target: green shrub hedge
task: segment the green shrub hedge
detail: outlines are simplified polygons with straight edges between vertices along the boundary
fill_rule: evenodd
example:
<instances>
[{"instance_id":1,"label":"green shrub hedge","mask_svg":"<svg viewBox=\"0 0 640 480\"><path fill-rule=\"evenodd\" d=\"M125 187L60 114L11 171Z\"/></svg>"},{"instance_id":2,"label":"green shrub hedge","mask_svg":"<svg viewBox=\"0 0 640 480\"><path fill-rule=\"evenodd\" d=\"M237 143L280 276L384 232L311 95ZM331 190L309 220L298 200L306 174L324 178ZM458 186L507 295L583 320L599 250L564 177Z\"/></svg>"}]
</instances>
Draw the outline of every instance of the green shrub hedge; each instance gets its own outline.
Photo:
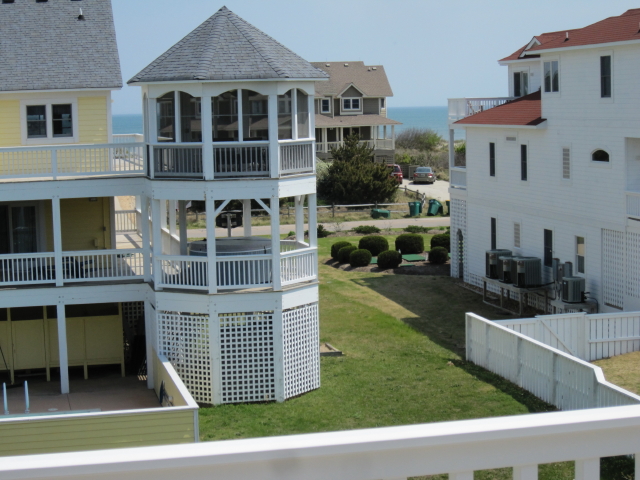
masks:
<instances>
[{"instance_id":1,"label":"green shrub hedge","mask_svg":"<svg viewBox=\"0 0 640 480\"><path fill-rule=\"evenodd\" d=\"M397 237L395 241L395 249L401 252L401 254L418 254L424 252L424 239L421 235L415 234L402 234Z\"/></svg>"},{"instance_id":2,"label":"green shrub hedge","mask_svg":"<svg viewBox=\"0 0 640 480\"><path fill-rule=\"evenodd\" d=\"M352 246L353 245L349 242L345 241L338 241L331 246L331 256L334 260L338 260L338 253L341 248L348 246Z\"/></svg>"},{"instance_id":3,"label":"green shrub hedge","mask_svg":"<svg viewBox=\"0 0 640 480\"><path fill-rule=\"evenodd\" d=\"M351 252L357 250L358 248L354 245L350 245L348 246L342 247L338 252L338 261L341 263L349 263L350 256Z\"/></svg>"},{"instance_id":4,"label":"green shrub hedge","mask_svg":"<svg viewBox=\"0 0 640 480\"><path fill-rule=\"evenodd\" d=\"M432 249L437 247L441 247L445 248L450 253L450 234L437 234L432 237L430 244Z\"/></svg>"},{"instance_id":5,"label":"green shrub hedge","mask_svg":"<svg viewBox=\"0 0 640 480\"><path fill-rule=\"evenodd\" d=\"M433 264L443 264L447 262L448 258L448 251L443 247L435 247L429 252L428 257L429 262Z\"/></svg>"},{"instance_id":6,"label":"green shrub hedge","mask_svg":"<svg viewBox=\"0 0 640 480\"><path fill-rule=\"evenodd\" d=\"M362 226L358 226L354 228L353 229L354 232L359 234L368 235L381 232L381 229L373 225L364 225Z\"/></svg>"},{"instance_id":7,"label":"green shrub hedge","mask_svg":"<svg viewBox=\"0 0 640 480\"><path fill-rule=\"evenodd\" d=\"M427 233L430 229L427 227L415 225L409 225L411 226L407 226L404 230L407 232L416 234L419 233Z\"/></svg>"},{"instance_id":8,"label":"green shrub hedge","mask_svg":"<svg viewBox=\"0 0 640 480\"><path fill-rule=\"evenodd\" d=\"M368 250L373 256L377 256L384 251L389 250L389 246L388 242L385 237L372 235L370 236L366 236L361 238L359 242L358 248Z\"/></svg>"},{"instance_id":9,"label":"green shrub hedge","mask_svg":"<svg viewBox=\"0 0 640 480\"><path fill-rule=\"evenodd\" d=\"M367 266L371 263L372 255L370 251L365 249L352 250L349 256L349 262L352 267L362 267Z\"/></svg>"},{"instance_id":10,"label":"green shrub hedge","mask_svg":"<svg viewBox=\"0 0 640 480\"><path fill-rule=\"evenodd\" d=\"M394 250L386 250L388 251L381 252L378 256L378 267L383 270L395 268L399 266L402 261L402 258L400 253Z\"/></svg>"}]
</instances>

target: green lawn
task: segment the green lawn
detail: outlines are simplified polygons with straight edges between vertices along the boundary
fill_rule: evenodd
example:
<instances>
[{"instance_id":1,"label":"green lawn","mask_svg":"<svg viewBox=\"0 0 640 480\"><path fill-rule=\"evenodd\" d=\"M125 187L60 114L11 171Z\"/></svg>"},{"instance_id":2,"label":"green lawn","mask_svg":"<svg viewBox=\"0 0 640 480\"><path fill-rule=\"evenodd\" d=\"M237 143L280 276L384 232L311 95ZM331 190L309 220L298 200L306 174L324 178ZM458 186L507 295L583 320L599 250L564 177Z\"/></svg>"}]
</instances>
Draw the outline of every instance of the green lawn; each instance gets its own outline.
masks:
<instances>
[{"instance_id":1,"label":"green lawn","mask_svg":"<svg viewBox=\"0 0 640 480\"><path fill-rule=\"evenodd\" d=\"M200 409L200 430L202 440L229 439L351 429L522 414L551 410L550 406L499 377L464 361L464 312L473 311L488 318L509 318L483 303L480 296L465 289L448 277L409 276L346 272L325 264L331 243L344 238L320 239L320 285L321 341L328 342L345 353L344 357L321 357L321 388L283 403L229 405ZM572 479L573 464L550 466L541 470L541 479ZM476 479L510 479L510 469L477 474Z\"/></svg>"}]
</instances>

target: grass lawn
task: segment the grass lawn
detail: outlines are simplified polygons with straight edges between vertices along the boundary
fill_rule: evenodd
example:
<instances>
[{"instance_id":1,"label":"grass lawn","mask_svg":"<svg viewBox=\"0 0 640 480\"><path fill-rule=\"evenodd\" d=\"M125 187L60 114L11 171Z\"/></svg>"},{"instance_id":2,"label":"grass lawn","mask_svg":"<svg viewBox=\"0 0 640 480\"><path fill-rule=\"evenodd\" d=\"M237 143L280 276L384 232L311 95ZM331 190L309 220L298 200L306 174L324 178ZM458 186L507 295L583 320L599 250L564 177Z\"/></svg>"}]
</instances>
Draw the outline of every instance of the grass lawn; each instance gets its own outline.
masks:
<instances>
[{"instance_id":1,"label":"grass lawn","mask_svg":"<svg viewBox=\"0 0 640 480\"><path fill-rule=\"evenodd\" d=\"M200 433L204 441L364 428L522 414L551 410L550 406L499 377L464 361L464 312L473 311L488 318L510 318L483 304L480 296L461 287L453 279L446 277L406 276L342 271L326 265L331 243L344 238L320 239L320 283L321 341L330 343L345 353L344 357L321 357L321 389L281 403L229 405L200 409ZM573 479L573 463L541 467L541 479ZM476 479L511 479L511 469L477 473ZM356 243L359 237L347 238Z\"/></svg>"},{"instance_id":2,"label":"grass lawn","mask_svg":"<svg viewBox=\"0 0 640 480\"><path fill-rule=\"evenodd\" d=\"M601 367L605 376L606 380L618 386L636 394L640 394L640 352L634 352L626 354L591 362L595 365Z\"/></svg>"}]
</instances>

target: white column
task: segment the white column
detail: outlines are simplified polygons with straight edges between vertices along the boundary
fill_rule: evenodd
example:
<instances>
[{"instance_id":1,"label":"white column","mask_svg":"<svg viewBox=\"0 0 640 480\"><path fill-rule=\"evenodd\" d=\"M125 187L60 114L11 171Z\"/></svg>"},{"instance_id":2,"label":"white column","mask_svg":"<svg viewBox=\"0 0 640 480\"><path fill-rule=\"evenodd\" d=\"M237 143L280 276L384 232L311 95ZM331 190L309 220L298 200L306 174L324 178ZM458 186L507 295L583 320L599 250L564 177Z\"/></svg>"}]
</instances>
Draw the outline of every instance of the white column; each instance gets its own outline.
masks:
<instances>
[{"instance_id":1,"label":"white column","mask_svg":"<svg viewBox=\"0 0 640 480\"><path fill-rule=\"evenodd\" d=\"M590 459L583 459L575 461L575 480L600 480L600 458L592 458Z\"/></svg>"},{"instance_id":2,"label":"white column","mask_svg":"<svg viewBox=\"0 0 640 480\"><path fill-rule=\"evenodd\" d=\"M202 139L203 145L202 150L203 172L205 180L213 180L215 177L213 140L212 123L212 96L203 96L201 99L201 119Z\"/></svg>"},{"instance_id":3,"label":"white column","mask_svg":"<svg viewBox=\"0 0 640 480\"><path fill-rule=\"evenodd\" d=\"M181 129L180 106L180 96L178 91L174 91L174 126L175 132L174 130L175 143L182 143L181 134Z\"/></svg>"},{"instance_id":4,"label":"white column","mask_svg":"<svg viewBox=\"0 0 640 480\"><path fill-rule=\"evenodd\" d=\"M293 88L292 91L291 114L292 112L292 139L295 140L299 139L298 131L297 114L298 116L297 107L297 89Z\"/></svg>"},{"instance_id":5,"label":"white column","mask_svg":"<svg viewBox=\"0 0 640 480\"><path fill-rule=\"evenodd\" d=\"M187 229L187 222L186 201L180 200L178 203L178 208L180 245L180 255L187 255L188 240Z\"/></svg>"},{"instance_id":6,"label":"white column","mask_svg":"<svg viewBox=\"0 0 640 480\"><path fill-rule=\"evenodd\" d=\"M143 269L145 282L151 282L151 243L150 232L149 215L148 211L149 207L149 198L144 195L140 195L140 226L142 238L143 259Z\"/></svg>"},{"instance_id":7,"label":"white column","mask_svg":"<svg viewBox=\"0 0 640 480\"><path fill-rule=\"evenodd\" d=\"M68 360L67 342L66 321L66 314L64 301L59 301L57 305L57 320L58 340L59 360L61 384L61 394L67 394L70 392L69 383Z\"/></svg>"},{"instance_id":8,"label":"white column","mask_svg":"<svg viewBox=\"0 0 640 480\"><path fill-rule=\"evenodd\" d=\"M177 219L176 215L177 207L177 200L169 200L169 231L172 236L177 234Z\"/></svg>"},{"instance_id":9,"label":"white column","mask_svg":"<svg viewBox=\"0 0 640 480\"><path fill-rule=\"evenodd\" d=\"M280 268L280 237L279 204L279 197L272 197L270 201L271 217L271 239L272 261L273 291L282 291L281 283Z\"/></svg>"},{"instance_id":10,"label":"white column","mask_svg":"<svg viewBox=\"0 0 640 480\"><path fill-rule=\"evenodd\" d=\"M243 222L244 236L249 238L252 234L252 229L251 206L251 199L242 199L243 207Z\"/></svg>"},{"instance_id":11,"label":"white column","mask_svg":"<svg viewBox=\"0 0 640 480\"><path fill-rule=\"evenodd\" d=\"M529 465L527 466L522 466L514 467L513 472L513 480L538 480L538 465Z\"/></svg>"},{"instance_id":12,"label":"white column","mask_svg":"<svg viewBox=\"0 0 640 480\"><path fill-rule=\"evenodd\" d=\"M386 139L387 137L387 127L385 124L383 127L383 138Z\"/></svg>"},{"instance_id":13,"label":"white column","mask_svg":"<svg viewBox=\"0 0 640 480\"><path fill-rule=\"evenodd\" d=\"M295 226L296 242L304 242L304 210L303 208L304 204L305 196L295 196Z\"/></svg>"},{"instance_id":14,"label":"white column","mask_svg":"<svg viewBox=\"0 0 640 480\"><path fill-rule=\"evenodd\" d=\"M244 125L243 110L242 89L237 89L237 100L238 122L238 140L241 144L244 140Z\"/></svg>"},{"instance_id":15,"label":"white column","mask_svg":"<svg viewBox=\"0 0 640 480\"><path fill-rule=\"evenodd\" d=\"M217 293L217 271L216 256L215 219L214 215L215 209L215 202L211 195L207 194L206 201L206 206L207 220L206 224L207 236L207 269L209 290L209 294L213 294Z\"/></svg>"},{"instance_id":16,"label":"white column","mask_svg":"<svg viewBox=\"0 0 640 480\"><path fill-rule=\"evenodd\" d=\"M163 253L162 248L161 216L161 204L165 201L163 200L152 199L152 218L153 240L153 270L155 290L163 290L160 286L162 274L162 270L160 257Z\"/></svg>"},{"instance_id":17,"label":"white column","mask_svg":"<svg viewBox=\"0 0 640 480\"><path fill-rule=\"evenodd\" d=\"M148 119L149 137L145 139L150 145L148 152L148 159L147 159L149 167L148 172L150 178L154 179L155 168L154 149L153 144L157 143L158 132L157 123L157 98L148 98L148 108L145 113Z\"/></svg>"},{"instance_id":18,"label":"white column","mask_svg":"<svg viewBox=\"0 0 640 480\"><path fill-rule=\"evenodd\" d=\"M308 214L309 236L309 246L315 249L318 245L317 240L317 194L314 193L307 196L308 202Z\"/></svg>"},{"instance_id":19,"label":"white column","mask_svg":"<svg viewBox=\"0 0 640 480\"><path fill-rule=\"evenodd\" d=\"M167 220L167 202L166 200L162 200L160 204L160 218L161 220L160 225L162 229L167 229L168 225Z\"/></svg>"},{"instance_id":20,"label":"white column","mask_svg":"<svg viewBox=\"0 0 640 480\"><path fill-rule=\"evenodd\" d=\"M269 135L270 175L271 178L279 178L279 155L278 132L278 99L276 94L270 94L268 98L268 115Z\"/></svg>"},{"instance_id":21,"label":"white column","mask_svg":"<svg viewBox=\"0 0 640 480\"><path fill-rule=\"evenodd\" d=\"M449 129L449 165L450 169L454 167L454 136L455 132L453 129Z\"/></svg>"},{"instance_id":22,"label":"white column","mask_svg":"<svg viewBox=\"0 0 640 480\"><path fill-rule=\"evenodd\" d=\"M53 234L55 271L56 286L62 286L64 282L63 276L64 272L62 246L61 223L60 200L60 196L54 196L52 199Z\"/></svg>"},{"instance_id":23,"label":"white column","mask_svg":"<svg viewBox=\"0 0 640 480\"><path fill-rule=\"evenodd\" d=\"M327 153L329 152L328 147L328 139L327 141L328 129L323 127L322 132L323 152Z\"/></svg>"},{"instance_id":24,"label":"white column","mask_svg":"<svg viewBox=\"0 0 640 480\"><path fill-rule=\"evenodd\" d=\"M157 345L156 341L157 333L155 326L157 323L154 313L155 311L152 307L150 301L145 301L144 304L145 326L146 351L147 365L147 386L150 390L154 388L154 349Z\"/></svg>"}]
</instances>

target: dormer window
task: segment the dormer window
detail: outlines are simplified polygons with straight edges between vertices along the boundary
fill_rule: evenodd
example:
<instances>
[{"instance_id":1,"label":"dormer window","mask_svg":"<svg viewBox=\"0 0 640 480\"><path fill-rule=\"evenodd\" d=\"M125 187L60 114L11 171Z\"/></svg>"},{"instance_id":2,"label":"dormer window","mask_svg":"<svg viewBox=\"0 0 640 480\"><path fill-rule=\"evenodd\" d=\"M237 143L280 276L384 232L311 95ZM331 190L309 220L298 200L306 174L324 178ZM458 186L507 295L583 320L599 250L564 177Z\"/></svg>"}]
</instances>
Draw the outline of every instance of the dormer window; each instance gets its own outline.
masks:
<instances>
[{"instance_id":1,"label":"dormer window","mask_svg":"<svg viewBox=\"0 0 640 480\"><path fill-rule=\"evenodd\" d=\"M343 110L348 111L358 111L361 109L361 105L360 98L344 98L343 101Z\"/></svg>"},{"instance_id":2,"label":"dormer window","mask_svg":"<svg viewBox=\"0 0 640 480\"><path fill-rule=\"evenodd\" d=\"M321 99L321 113L331 113L331 103L329 98L325 98Z\"/></svg>"},{"instance_id":3,"label":"dormer window","mask_svg":"<svg viewBox=\"0 0 640 480\"><path fill-rule=\"evenodd\" d=\"M559 92L559 68L558 61L549 61L544 63L544 90L546 93L555 92Z\"/></svg>"},{"instance_id":4,"label":"dormer window","mask_svg":"<svg viewBox=\"0 0 640 480\"><path fill-rule=\"evenodd\" d=\"M520 71L518 72L514 72L514 97L519 97L524 96L528 94L528 71Z\"/></svg>"}]
</instances>

